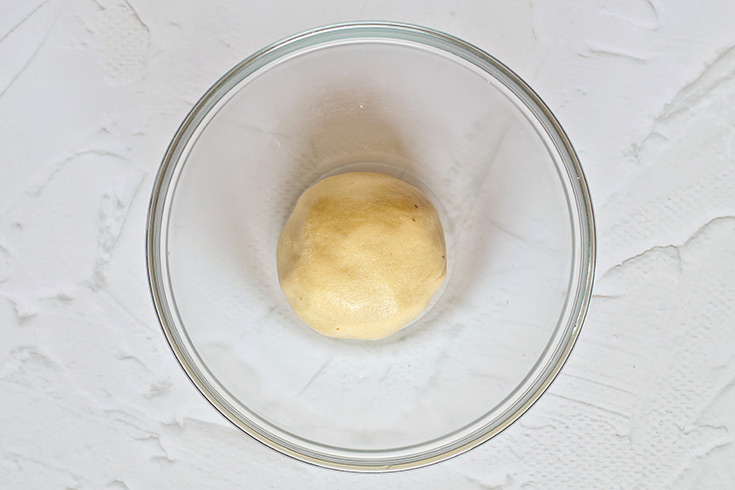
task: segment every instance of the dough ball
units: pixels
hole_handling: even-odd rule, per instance
[[[327,336],[360,339],[379,339],[392,334],[402,328],[424,309],[446,276],[446,256],[444,234],[435,208],[420,190],[400,180],[380,173],[353,172],[333,176],[320,181],[304,192],[282,230],[277,247],[277,266],[280,285],[291,308],[301,319],[315,330]]]

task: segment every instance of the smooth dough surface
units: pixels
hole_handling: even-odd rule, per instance
[[[277,246],[277,263],[279,282],[288,302],[295,313],[313,329],[327,336],[360,339],[379,339],[392,334],[402,328],[424,309],[446,276],[446,255],[444,235],[436,209],[420,190],[400,180],[384,174],[369,172],[351,172],[326,178],[318,182],[303,193],[283,228]]]

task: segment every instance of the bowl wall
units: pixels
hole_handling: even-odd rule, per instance
[[[401,469],[436,461],[479,444],[512,422],[543,392],[562,365],[579,331],[589,297],[595,248],[587,189],[573,151],[551,114],[523,82],[495,60],[460,41],[422,28],[376,24],[337,26],[298,36],[257,54],[226,75],[197,105],[178,133],[163,164],[150,210],[149,261],[154,299],[167,337],[185,370],[210,402],[236,425],[268,445],[303,460],[327,466],[357,470]],[[324,175],[347,170],[380,170],[423,187],[439,210],[448,245],[448,277],[428,312],[410,326],[385,340],[368,342],[329,339],[310,330],[289,308],[277,284],[275,248],[281,228],[302,191]]]

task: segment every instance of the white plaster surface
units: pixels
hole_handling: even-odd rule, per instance
[[[494,1],[286,1],[4,0],[0,6],[0,451],[0,488],[19,488],[393,488],[397,489],[696,488],[735,488],[735,86],[735,3],[728,1],[649,0],[528,2]],[[165,342],[149,298],[144,257],[145,218],[153,178],[170,138],[194,102],[220,75],[256,49],[297,31],[328,23],[369,18],[422,24],[457,35],[495,55],[532,85],[559,118],[581,157],[595,206],[598,237],[597,279],[588,318],[570,361],[552,387],[525,416],[498,437],[460,457],[424,469],[381,475],[349,474],[312,467],[281,456],[241,434],[210,407],[187,380]]]

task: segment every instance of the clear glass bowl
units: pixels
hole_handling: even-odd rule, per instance
[[[549,109],[519,77],[488,54],[456,38],[422,27],[381,23],[352,23],[325,27],[302,33],[259,51],[225,74],[198,102],[179,128],[164,158],[153,190],[148,221],[147,256],[151,291],[161,325],[174,354],[195,386],[220,413],[253,438],[287,455],[325,467],[357,471],[391,471],[427,465],[461,453],[495,436],[525,412],[549,386],[568,356],[579,333],[591,293],[595,251],[593,216],[587,186],[572,146]],[[448,247],[448,277],[427,312],[410,326],[382,341],[349,341],[322,337],[300,322],[284,300],[276,276],[275,251],[280,230],[301,192],[318,179],[342,170],[379,170],[403,178],[425,190],[440,212]]]

